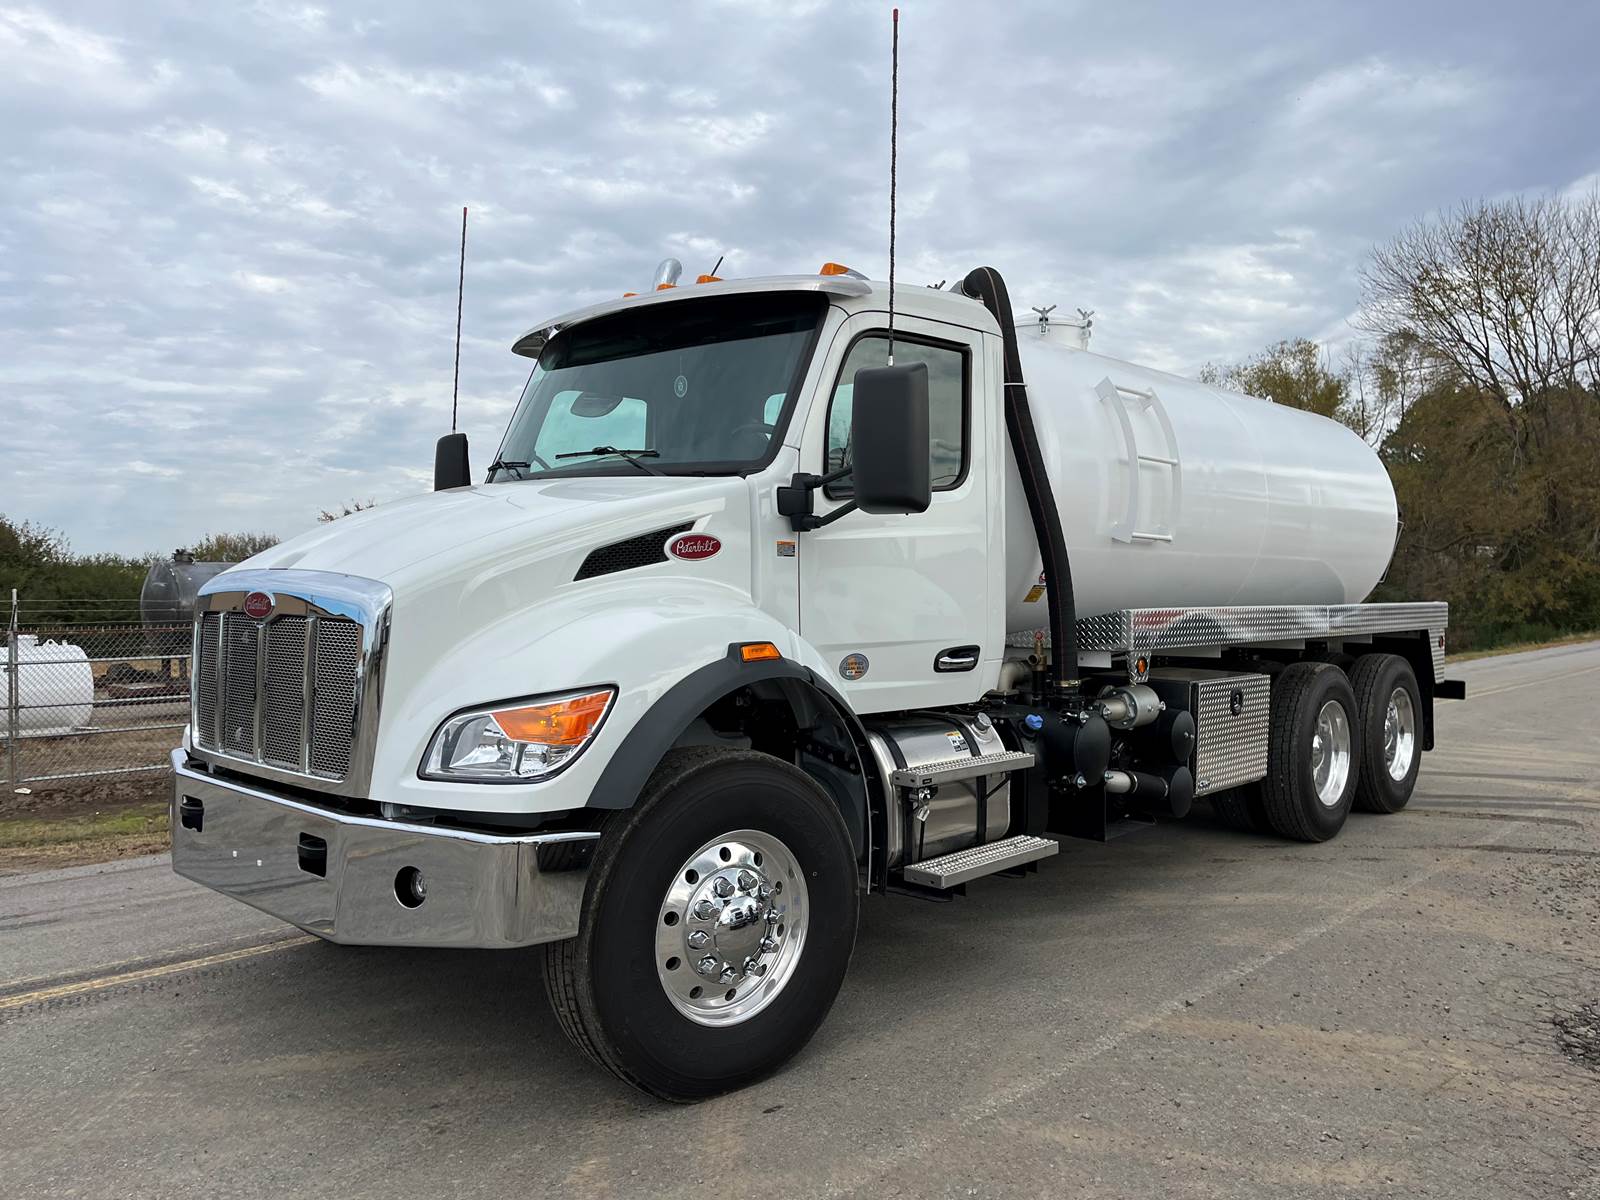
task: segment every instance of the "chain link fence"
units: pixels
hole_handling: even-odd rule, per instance
[[[137,602],[74,602],[31,605],[13,595],[0,670],[4,672],[3,715],[0,731],[5,753],[0,763],[11,791],[79,784],[170,769],[169,752],[179,741],[188,716],[191,627],[188,623],[151,623],[140,620]],[[62,611],[95,613],[98,619],[65,621],[54,619]]]

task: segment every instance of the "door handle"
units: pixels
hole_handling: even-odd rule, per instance
[[[974,670],[980,659],[980,648],[974,644],[949,648],[938,653],[935,658],[934,667],[936,673],[953,673]]]

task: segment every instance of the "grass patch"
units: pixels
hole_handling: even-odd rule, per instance
[[[0,870],[77,865],[164,851],[170,846],[167,805],[163,803],[143,803],[106,811],[41,817],[30,816],[0,817]]]
[[[1566,635],[1547,640],[1516,642],[1454,654],[1447,655],[1446,663],[1455,663],[1522,652],[1579,644],[1600,639],[1600,631]]]

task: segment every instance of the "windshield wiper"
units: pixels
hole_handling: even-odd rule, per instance
[[[658,476],[663,473],[639,460],[648,457],[660,457],[659,451],[652,449],[621,449],[611,446],[598,446],[590,450],[561,453],[553,457],[560,459],[613,455],[622,457],[626,461],[648,474]]]
[[[515,472],[515,478],[522,478],[520,472],[528,470],[531,464],[525,461],[505,460],[498,458],[489,466],[489,479],[492,480],[498,470],[504,469],[510,472]]]

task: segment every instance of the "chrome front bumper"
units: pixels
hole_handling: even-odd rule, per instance
[[[175,785],[171,808],[172,856],[175,872],[327,939],[339,943],[468,948],[507,948],[563,939],[576,934],[585,882],[598,833],[566,832],[503,836],[364,818],[331,812],[205,773],[190,766],[184,750],[173,751]],[[415,871],[425,881],[425,896],[419,903],[406,884]]]

